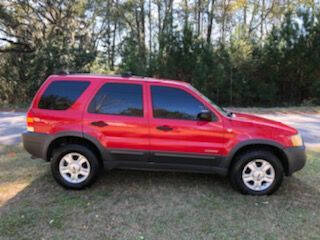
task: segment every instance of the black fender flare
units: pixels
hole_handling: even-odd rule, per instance
[[[66,137],[76,137],[85,139],[89,141],[96,146],[100,153],[103,158],[106,156],[107,152],[106,150],[98,140],[94,137],[90,135],[82,133],[83,132],[73,131],[63,131],[65,132],[60,132],[52,136],[48,135],[48,137],[43,144],[42,149],[42,153],[43,159],[49,160],[47,155],[48,153],[49,147],[52,142],[59,138]]]
[[[261,139],[251,139],[239,143],[235,146],[232,149],[228,155],[226,156],[225,161],[222,161],[221,166],[222,168],[229,169],[230,166],[234,157],[237,153],[240,150],[246,147],[257,145],[268,146],[275,148],[285,157],[287,158],[287,155],[285,151],[284,150],[284,146],[277,142],[271,140]]]

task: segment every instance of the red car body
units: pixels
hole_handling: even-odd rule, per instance
[[[252,115],[239,113],[227,114],[209,101],[187,83],[179,81],[163,80],[139,77],[103,76],[84,74],[76,74],[74,75],[53,75],[48,78],[36,94],[27,114],[27,123],[29,131],[23,134],[24,146],[34,156],[49,160],[56,143],[64,138],[77,138],[85,140],[97,150],[102,161],[107,168],[145,168],[171,170],[179,170],[228,174],[231,165],[234,158],[239,152],[252,148],[265,147],[278,156],[282,163],[286,174],[289,175],[305,166],[305,153],[304,146],[295,146],[292,137],[298,134],[297,130],[281,123]],[[191,95],[205,106],[214,116],[212,121],[200,121],[177,119],[163,119],[153,117],[151,86],[162,86],[180,89]],[[101,87],[107,83],[116,83],[137,84],[142,86],[143,94],[143,117],[90,113],[88,109],[90,103]],[[63,110],[40,109],[38,105],[42,95],[50,84],[59,81],[84,81],[90,84],[69,109]]]

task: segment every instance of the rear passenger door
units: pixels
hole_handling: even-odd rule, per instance
[[[150,99],[152,116],[150,120],[150,148],[154,161],[158,163],[165,164],[209,166],[218,166],[220,162],[226,142],[223,125],[219,118],[212,113],[212,121],[205,121],[197,119],[198,114],[203,111],[210,111],[206,104],[199,99],[190,91],[186,88],[175,86],[169,86],[150,84]]]
[[[94,136],[105,148],[109,154],[107,155],[114,161],[142,161],[146,160],[147,154],[149,147],[149,137],[148,120],[146,116],[146,110],[144,106],[144,94],[145,90],[142,83],[134,82],[130,83],[118,81],[107,81],[102,84],[89,102],[84,118],[84,132]]]

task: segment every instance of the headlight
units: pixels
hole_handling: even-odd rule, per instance
[[[291,138],[292,146],[296,147],[301,146],[303,146],[303,140],[300,134],[298,134],[291,136]]]

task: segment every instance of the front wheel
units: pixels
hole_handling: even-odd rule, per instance
[[[271,194],[277,190],[280,186],[282,182],[284,173],[282,164],[278,158],[272,153],[268,151],[256,150],[252,151],[246,152],[236,157],[235,162],[231,168],[230,177],[232,185],[238,190],[245,194],[256,195],[267,195]]]
[[[93,183],[97,177],[99,168],[99,163],[97,158],[93,152],[89,149],[81,145],[73,144],[69,144],[61,147],[55,150],[53,156],[51,163],[51,168],[53,176],[58,183],[63,186],[67,188],[74,189],[81,189],[86,187]]]

